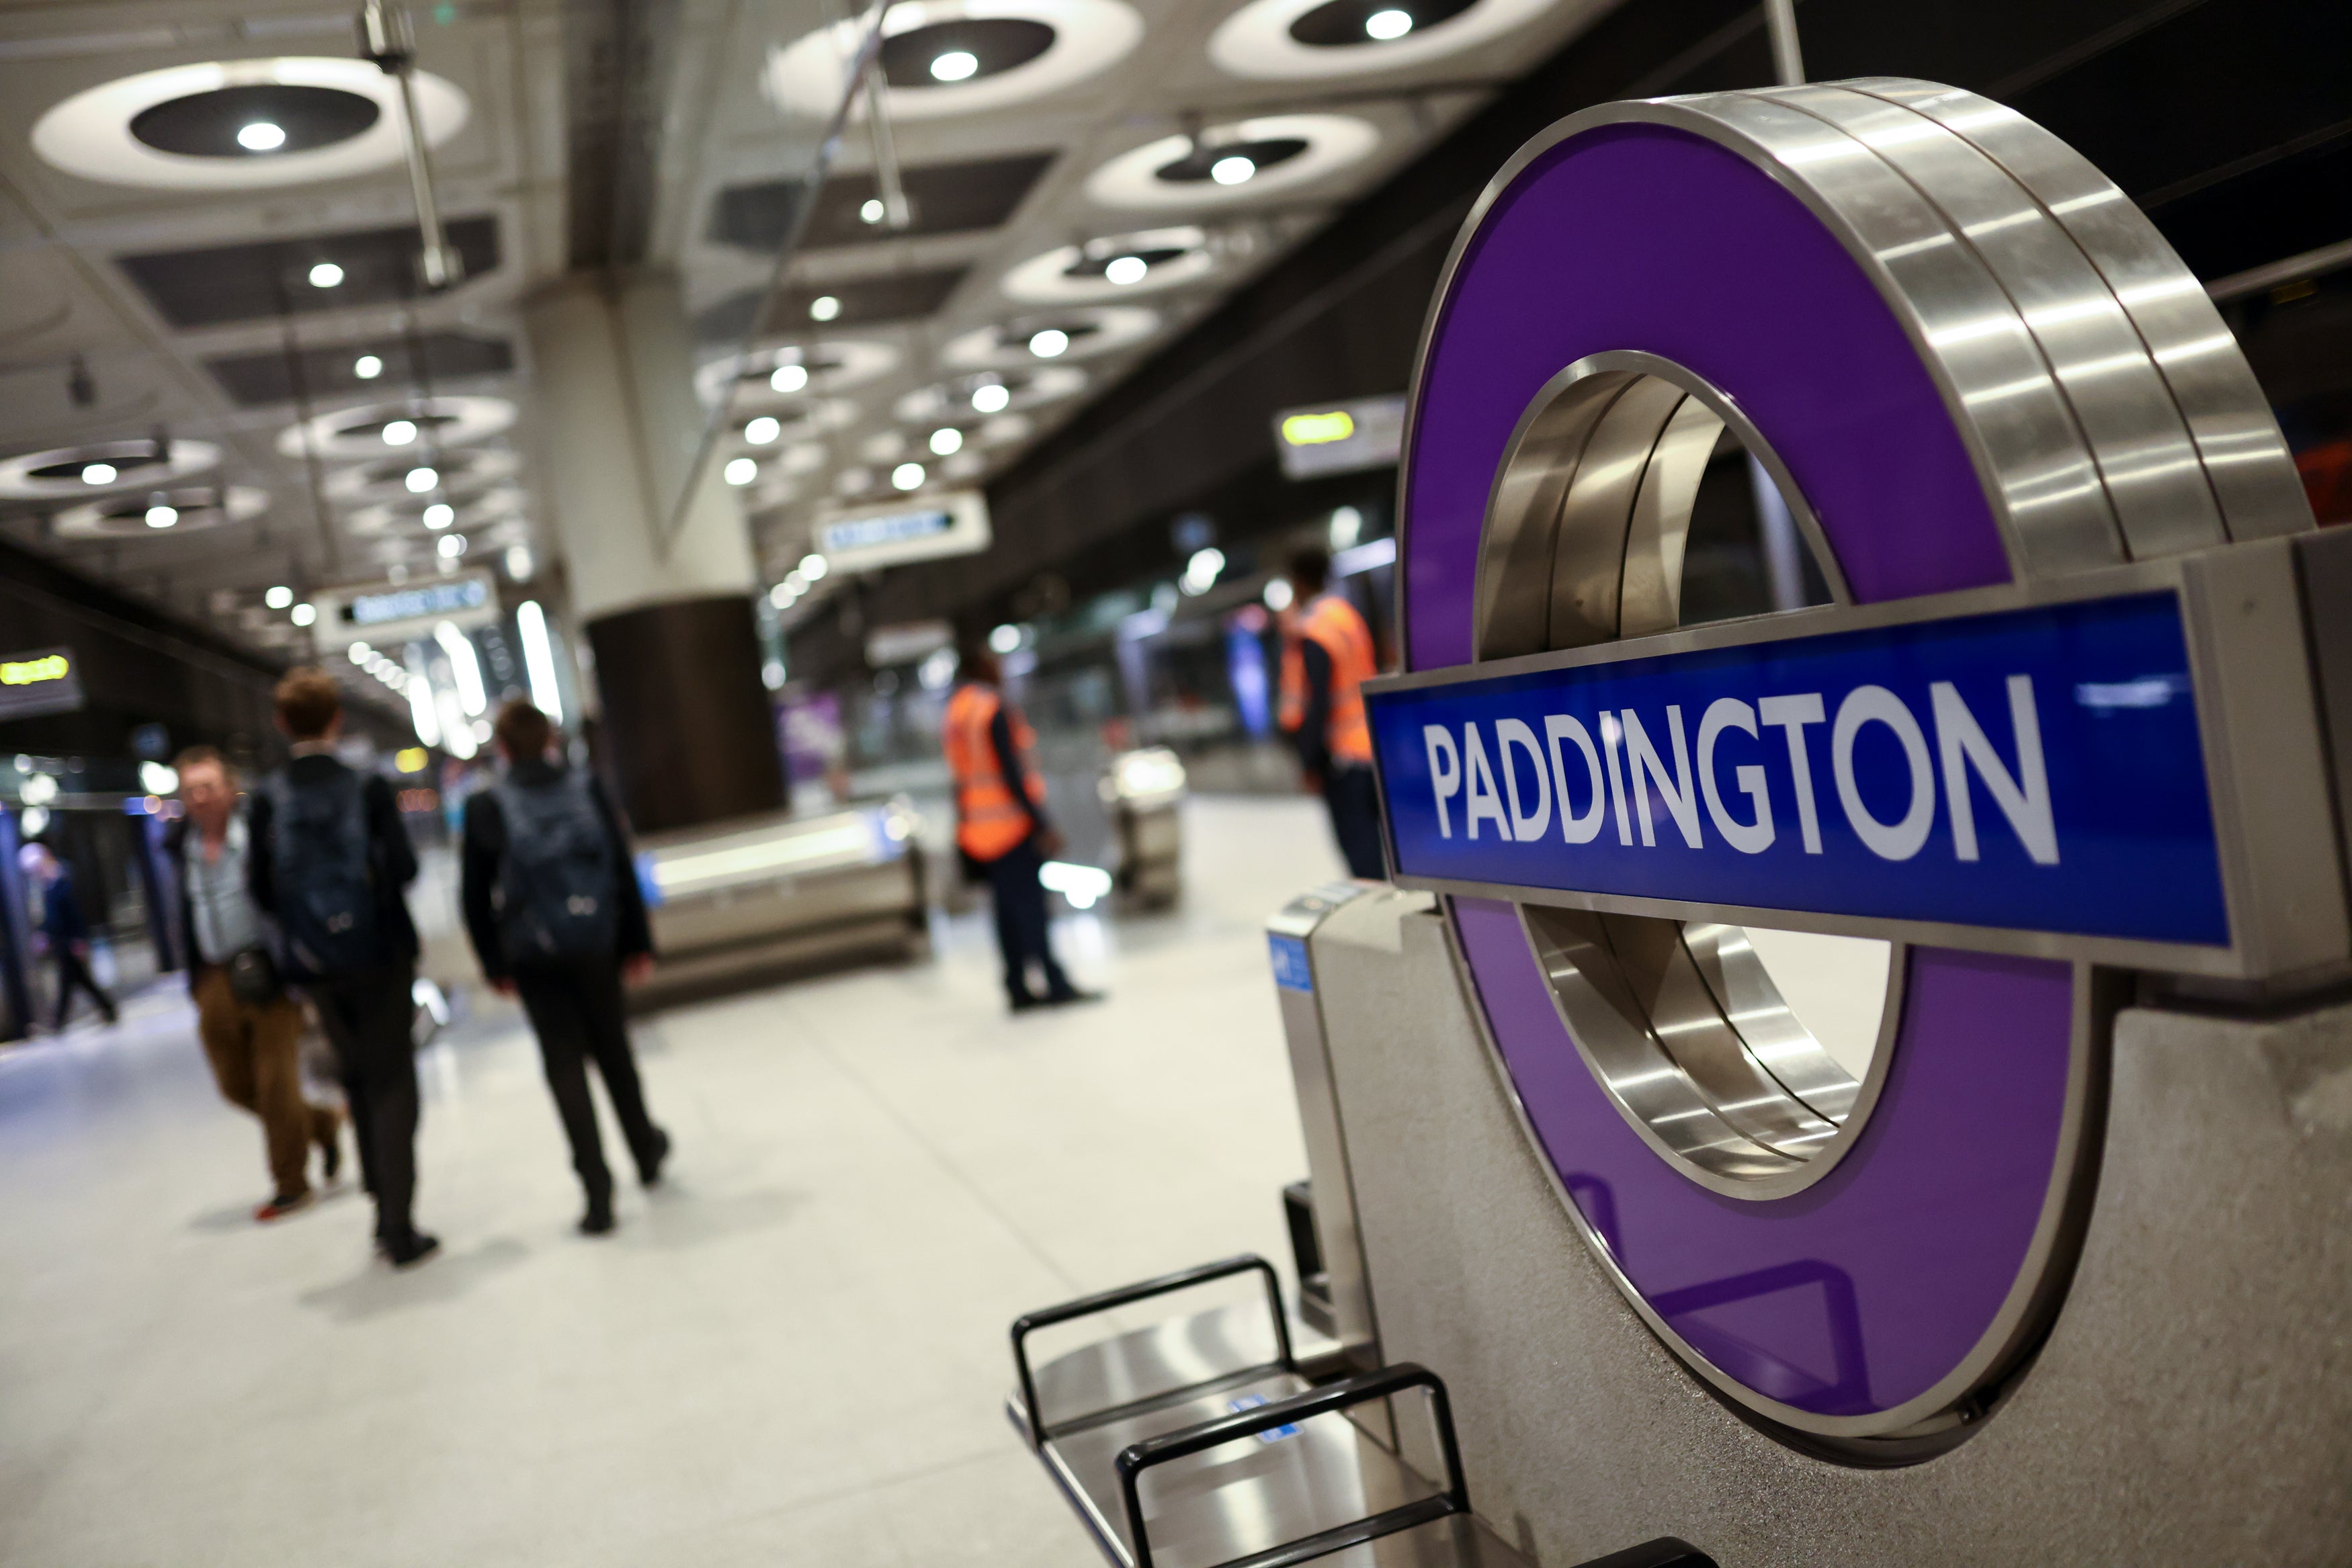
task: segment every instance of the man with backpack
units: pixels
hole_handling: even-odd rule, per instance
[[[403,895],[419,868],[387,780],[347,768],[333,753],[342,721],[341,692],[324,670],[299,667],[282,679],[275,693],[277,723],[291,744],[291,760],[255,795],[248,815],[247,873],[253,900],[278,927],[281,972],[308,993],[334,1051],[346,1092],[363,1178],[376,1203],[376,1244],[395,1267],[409,1267],[434,1253],[439,1242],[415,1228],[412,1216],[418,1100],[412,1031],[414,977],[420,943]]]
[[[587,1198],[580,1230],[596,1236],[613,1229],[613,1178],[605,1161],[586,1071],[593,1059],[645,1186],[657,1185],[671,1141],[649,1118],[626,1029],[623,984],[641,980],[653,966],[651,932],[629,847],[616,814],[593,774],[563,765],[548,716],[528,702],[514,699],[502,706],[494,727],[495,744],[507,767],[499,783],[469,798],[464,820],[462,883],[467,928],[486,977],[499,993],[519,996],[540,1044],[544,1070]]]

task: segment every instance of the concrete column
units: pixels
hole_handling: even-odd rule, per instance
[[[568,280],[533,299],[527,311],[542,434],[543,474],[576,615],[593,651],[607,751],[635,825],[650,832],[782,809],[786,796],[751,604],[757,578],[749,532],[735,497],[712,464],[698,476],[674,535],[663,532],[694,464],[704,417],[691,387],[690,336],[676,277],[656,273],[614,284],[589,277]]]

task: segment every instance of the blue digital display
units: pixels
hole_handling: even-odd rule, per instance
[[[1272,967],[1278,988],[1311,992],[1314,988],[1306,944],[1301,938],[1280,935],[1269,935],[1268,940]]]
[[[2173,593],[2156,592],[1368,693],[1396,864],[1409,877],[1873,918],[2217,946],[2231,936],[2180,608]]]

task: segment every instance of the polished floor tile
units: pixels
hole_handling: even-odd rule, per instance
[[[1277,1189],[1305,1168],[1264,953],[1263,919],[1287,896],[1339,872],[1313,801],[1202,800],[1190,807],[1187,900],[1165,915],[1065,918],[1055,936],[1075,972],[1111,993],[1103,1004],[1013,1019],[1003,1013],[984,913],[940,922],[930,961],[838,974],[665,1014],[638,1033],[649,1099],[678,1146],[664,1189],[624,1196],[619,1232],[598,1242],[573,1234],[578,1199],[530,1042],[509,1009],[488,1005],[425,1051],[419,1219],[444,1238],[445,1256],[397,1275],[369,1257],[365,1202],[346,1185],[310,1211],[265,1229],[247,1218],[267,1186],[257,1128],[214,1098],[183,999],[167,987],[136,998],[122,1024],[0,1053],[0,1556],[14,1566],[493,1564],[1074,1568],[1100,1560],[1003,1420],[1007,1322],[1021,1310],[1236,1250],[1286,1256]]]

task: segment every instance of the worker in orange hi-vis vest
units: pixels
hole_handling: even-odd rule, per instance
[[[1370,738],[1360,685],[1378,673],[1372,637],[1365,620],[1345,595],[1328,590],[1329,558],[1324,550],[1309,547],[1294,554],[1286,573],[1293,591],[1293,605],[1285,617],[1279,721],[1295,741],[1306,776],[1325,799],[1340,852],[1352,876],[1376,880],[1386,877]]]
[[[1097,998],[1073,986],[1051,952],[1042,866],[1062,841],[1044,816],[1045,784],[1034,763],[1034,733],[1001,692],[1001,669],[994,653],[980,643],[959,647],[959,682],[946,706],[941,741],[955,789],[958,850],[969,871],[990,883],[1008,998],[1013,1011]],[[1033,965],[1045,983],[1042,996],[1030,986]]]

